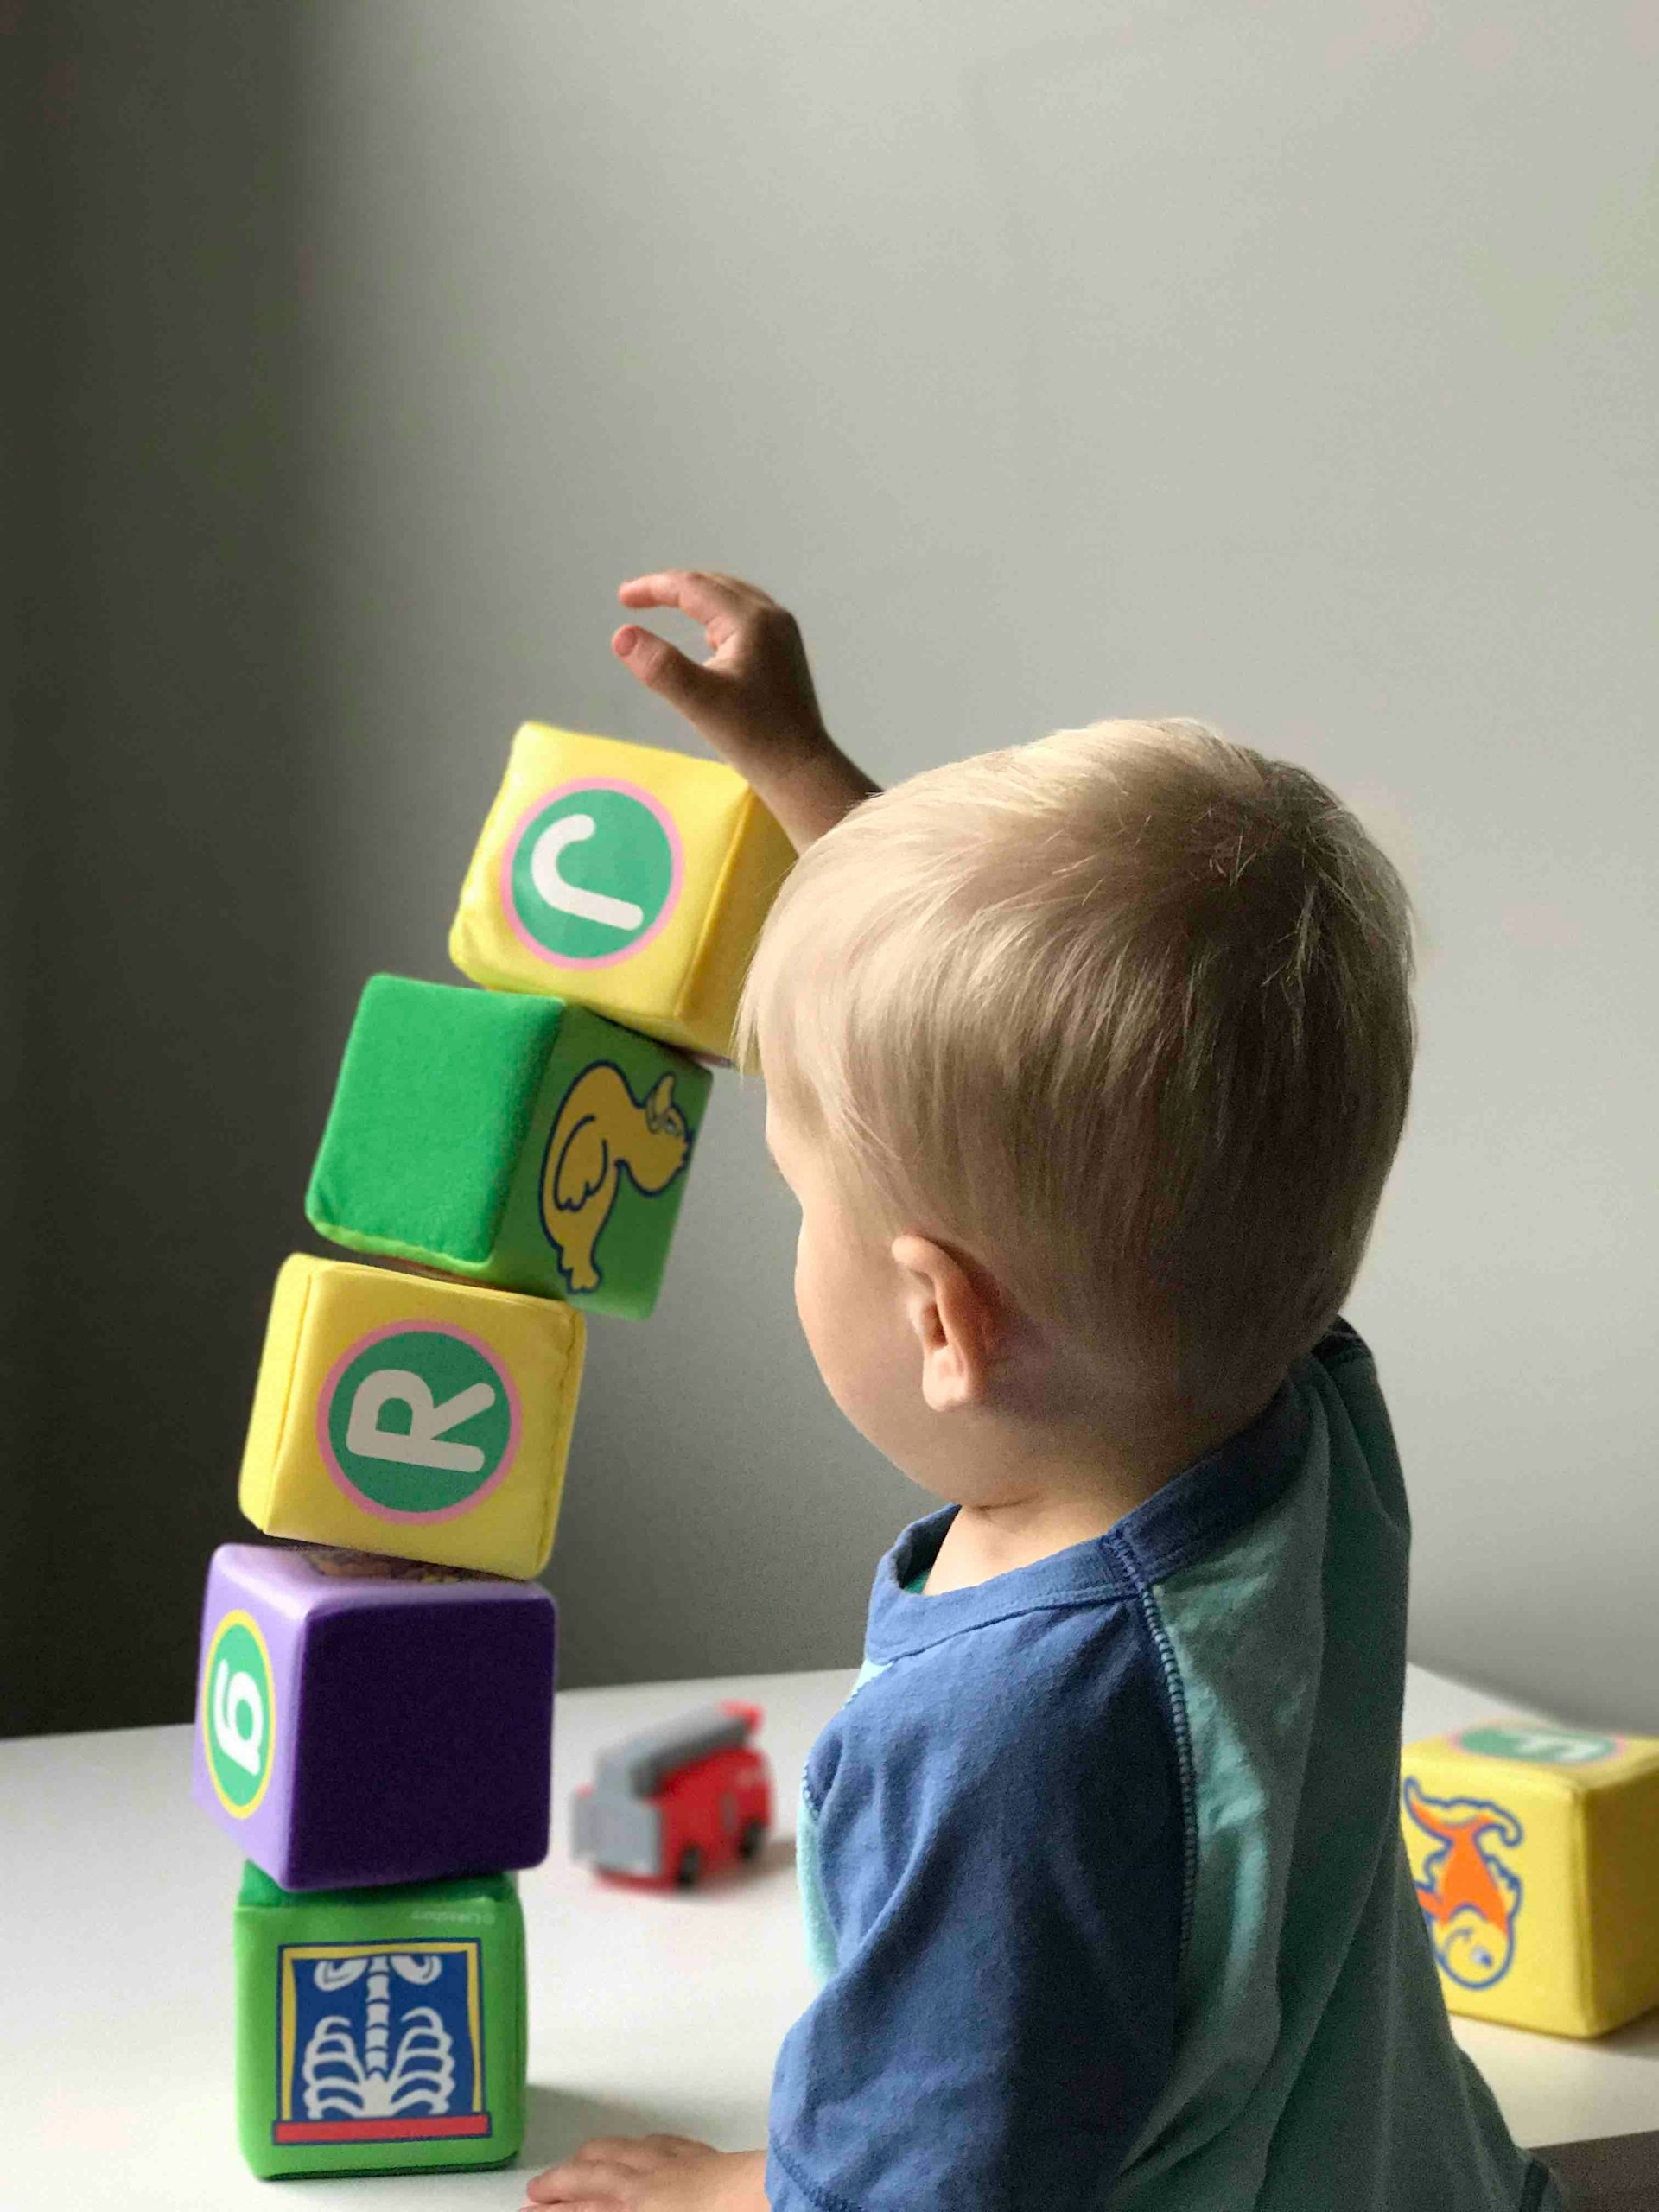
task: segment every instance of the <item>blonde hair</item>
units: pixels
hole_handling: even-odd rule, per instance
[[[1310,772],[1233,743],[1196,721],[1107,721],[933,769],[866,800],[801,856],[771,912],[745,982],[734,1053],[827,1148],[835,1174],[892,1230],[912,1229],[971,1254],[1031,1313],[1073,1338],[1150,1409],[1257,1405],[1334,1319],[1357,1274],[1407,1116],[1414,1049],[1413,907],[1399,874],[1358,821]]]

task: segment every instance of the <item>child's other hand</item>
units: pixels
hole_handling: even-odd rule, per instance
[[[651,631],[626,623],[613,633],[612,649],[639,681],[682,713],[709,744],[747,780],[801,850],[877,787],[841,753],[823,726],[800,633],[792,616],[760,588],[729,575],[675,569],[638,577],[620,585],[618,597],[628,608],[674,607],[702,624],[712,654],[701,664]]]
[[[654,2133],[640,2139],[601,2136],[584,2142],[569,2162],[536,2175],[529,2184],[526,2212],[547,2206],[565,2207],[565,2212],[769,2212],[764,2182],[766,2152],[721,2153],[706,2145],[678,2136]]]

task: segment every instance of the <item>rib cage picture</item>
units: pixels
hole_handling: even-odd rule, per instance
[[[454,2088],[455,2069],[452,2038],[437,2009],[429,2005],[410,2005],[399,2015],[395,2052],[391,2045],[393,1979],[422,1987],[437,1980],[443,1965],[438,1955],[387,1954],[353,1959],[318,1961],[314,1970],[315,1986],[323,1993],[344,1989],[367,1975],[365,2022],[360,2050],[351,2020],[342,2012],[330,2012],[319,2018],[307,2044],[301,2068],[306,2113],[310,2120],[395,2118],[411,2113],[447,2114]]]

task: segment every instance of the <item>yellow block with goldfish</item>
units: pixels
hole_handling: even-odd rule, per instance
[[[1406,1745],[1402,1757],[1402,1827],[1416,1894],[1427,1922],[1449,2010],[1571,2037],[1597,2037],[1659,2003],[1659,1738],[1596,1732],[1502,1718]]]

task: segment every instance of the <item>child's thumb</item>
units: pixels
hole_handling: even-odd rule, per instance
[[[717,679],[670,643],[649,631],[634,625],[624,625],[613,635],[612,648],[637,679],[696,722],[714,709],[719,696]]]

